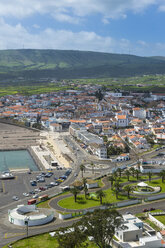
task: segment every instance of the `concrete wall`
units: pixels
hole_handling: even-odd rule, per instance
[[[138,200],[133,200],[127,201],[119,202],[115,204],[117,206],[115,207],[120,207],[132,205],[140,203],[140,200],[136,199]]]
[[[165,229],[165,225],[163,224],[159,221],[153,216],[150,214],[148,214],[149,219],[155,223],[156,225],[162,229]]]
[[[161,195],[152,196],[145,198],[149,201],[153,201],[154,200],[161,199],[165,198],[165,194],[159,194]]]

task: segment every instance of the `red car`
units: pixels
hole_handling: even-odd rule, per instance
[[[148,210],[152,211],[156,209],[155,208],[151,208]]]
[[[147,208],[143,209],[143,212],[148,212],[149,210],[150,209],[145,209]]]

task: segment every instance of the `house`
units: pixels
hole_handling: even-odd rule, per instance
[[[91,150],[93,154],[97,156],[101,159],[106,159],[107,157],[107,150],[106,146],[102,144],[93,143],[89,145],[89,149]]]
[[[120,128],[121,127],[127,127],[129,125],[129,121],[127,115],[117,115],[116,118],[116,127]]]
[[[62,125],[61,125],[58,123],[51,123],[49,127],[51,131],[55,132],[59,132],[62,131]]]
[[[138,218],[131,214],[125,214],[127,215],[123,215],[123,221],[124,219],[123,226],[120,228],[116,229],[115,234],[115,235],[118,240],[118,241],[114,243],[113,247],[128,248],[156,248],[165,247],[164,241],[160,233],[158,233],[151,235],[149,231],[148,230],[144,228],[143,222]],[[154,229],[150,228],[151,232],[155,232]]]
[[[95,188],[99,187],[98,186],[98,182],[97,182],[93,180],[89,180],[88,178],[86,185],[88,189]]]
[[[120,154],[120,155],[113,159],[110,160],[113,162],[119,162],[128,161],[130,159],[129,154]]]
[[[133,108],[133,116],[140,119],[145,119],[146,117],[146,110],[141,108]]]

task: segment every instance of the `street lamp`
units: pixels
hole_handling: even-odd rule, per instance
[[[28,248],[29,248],[29,244],[28,235],[28,227],[29,221],[29,217],[26,217],[25,221],[26,229],[26,233],[28,244]]]

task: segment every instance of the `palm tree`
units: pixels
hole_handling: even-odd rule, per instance
[[[87,199],[88,189],[86,185],[85,184],[84,191],[85,195],[85,199]]]
[[[111,188],[113,185],[113,181],[114,183],[115,179],[113,175],[111,175],[110,177],[109,175],[109,180],[111,183]]]
[[[102,198],[106,196],[106,194],[101,190],[97,190],[99,191],[96,191],[97,198],[100,199],[100,203],[102,206]]]
[[[80,191],[75,187],[70,190],[73,195],[74,195],[74,200],[76,203],[77,196]]]
[[[137,168],[135,171],[137,181],[139,178],[139,176],[140,172]]]
[[[121,168],[118,168],[117,171],[119,174],[120,179],[121,178],[122,170]]]
[[[114,188],[118,190],[120,190],[120,184],[118,180],[117,180],[114,185]]]
[[[130,172],[129,170],[126,170],[125,173],[127,177],[127,178],[129,182]]]
[[[151,181],[152,175],[151,171],[150,171],[146,174],[148,174],[149,182]]]
[[[87,179],[83,177],[82,182],[83,180],[84,189],[86,187]]]
[[[116,199],[118,199],[119,189],[115,188],[113,188],[113,190],[116,196]]]
[[[133,178],[135,175],[135,168],[133,167],[131,167],[130,170],[132,174]]]
[[[83,177],[83,172],[85,172],[85,167],[82,163],[80,166],[80,169],[82,173],[82,179]]]
[[[114,174],[112,174],[116,181],[118,174],[117,176],[117,171],[116,170],[112,173]]]
[[[133,187],[129,185],[127,185],[124,187],[124,191],[128,192],[127,193],[127,197],[130,198],[130,193],[133,189]]]
[[[159,174],[162,179],[162,184],[164,182],[165,176],[165,170],[162,170]]]
[[[94,174],[94,168],[95,166],[93,162],[91,164],[92,170],[92,174]]]

